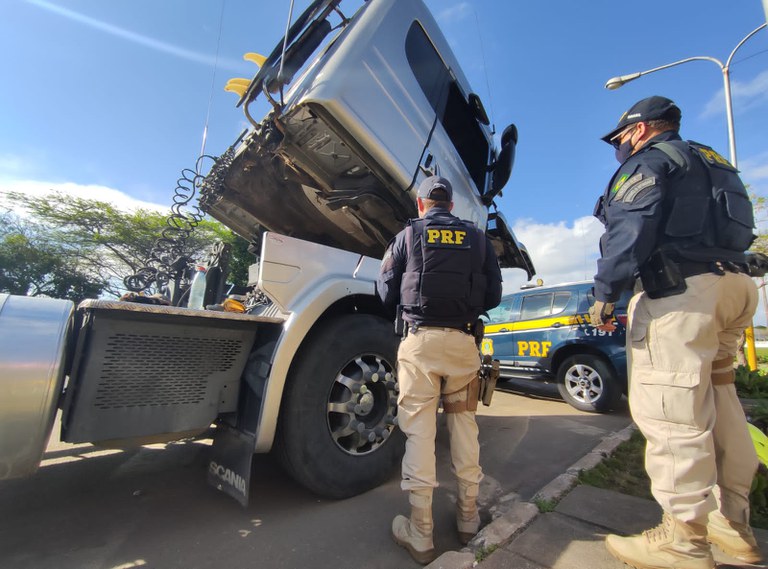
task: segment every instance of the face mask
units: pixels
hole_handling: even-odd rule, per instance
[[[619,145],[619,147],[615,151],[615,156],[618,162],[622,165],[632,154],[633,148],[630,137],[629,139]]]

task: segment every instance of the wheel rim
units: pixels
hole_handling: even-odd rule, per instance
[[[372,453],[388,439],[396,423],[397,399],[398,388],[393,368],[387,360],[375,354],[365,354],[350,361],[340,371],[330,389],[327,408],[327,424],[334,442],[344,452],[353,455],[362,455]]]
[[[565,374],[564,383],[567,391],[572,398],[580,403],[593,404],[602,397],[604,389],[604,383],[602,378],[598,372],[591,366],[583,364],[575,364],[569,368]]]

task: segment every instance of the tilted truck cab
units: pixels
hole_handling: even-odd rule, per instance
[[[371,488],[390,477],[403,452],[403,438],[396,427],[396,348],[399,340],[375,296],[374,284],[385,245],[415,213],[415,186],[434,172],[452,180],[456,213],[488,230],[503,267],[518,267],[533,275],[533,265],[492,202],[509,178],[518,134],[513,126],[505,129],[498,148],[479,98],[473,92],[432,16],[419,0],[369,0],[350,17],[340,11],[341,0],[317,0],[297,20],[272,52],[251,81],[241,81],[241,104],[254,127],[218,160],[201,186],[201,208],[253,243],[259,261],[251,267],[251,299],[246,314],[189,309],[182,304],[161,306],[89,299],[75,309],[68,301],[0,295],[0,479],[28,475],[37,469],[58,409],[62,412],[61,440],[121,447],[191,437],[216,425],[208,476],[213,484],[246,504],[252,454],[274,449],[286,471],[310,490],[329,497],[351,496]],[[267,97],[273,109],[258,123],[250,115],[249,104],[258,96]],[[180,269],[176,277],[187,287],[185,271]]]

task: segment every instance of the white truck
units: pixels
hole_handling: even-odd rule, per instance
[[[437,24],[420,0],[368,0],[351,15],[342,13],[339,0],[316,0],[305,10],[251,80],[243,82],[240,102],[253,128],[217,162],[201,187],[201,208],[256,245],[260,254],[251,269],[251,294],[261,298],[247,313],[194,310],[183,305],[163,306],[104,300],[85,300],[76,309],[70,301],[0,295],[0,480],[31,475],[38,467],[59,409],[62,441],[120,447],[178,440],[215,428],[208,473],[211,483],[247,504],[252,454],[275,450],[287,472],[310,490],[328,497],[344,498],[374,487],[391,476],[403,453],[403,437],[396,428],[396,349],[399,340],[375,296],[374,283],[386,244],[415,213],[415,186],[433,172],[452,180],[456,214],[487,229],[503,267],[519,267],[532,276],[533,264],[492,202],[510,177],[517,135],[514,125],[505,129],[498,149],[480,98],[472,91]],[[249,103],[262,94],[273,108],[259,123],[250,116]],[[209,303],[222,301],[209,289]]]

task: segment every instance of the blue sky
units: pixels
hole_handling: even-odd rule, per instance
[[[17,190],[36,192],[53,188],[121,203],[138,202],[168,207],[181,169],[193,166],[201,148],[204,125],[208,122],[207,153],[221,154],[247,124],[233,94],[222,91],[227,78],[252,76],[256,68],[241,59],[247,51],[269,53],[284,31],[290,1],[232,0],[3,0],[3,17],[0,21],[0,118],[0,191]],[[512,121],[518,125],[520,136],[515,169],[499,204],[532,254],[540,276],[548,283],[592,277],[601,227],[591,218],[592,206],[617,165],[611,148],[598,140],[636,100],[656,93],[674,99],[683,110],[683,136],[709,144],[728,156],[722,72],[711,62],[694,62],[644,77],[613,92],[602,87],[610,77],[651,68],[691,56],[712,56],[724,62],[738,42],[766,19],[760,0],[647,0],[643,3],[608,0],[571,1],[427,0],[474,88],[480,94],[499,132]],[[762,29],[738,51],[731,69],[739,165],[745,180],[759,196],[768,194],[768,31]],[[518,270],[505,275],[508,292],[523,282]],[[310,2],[297,0],[294,16]]]

